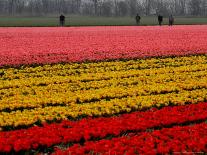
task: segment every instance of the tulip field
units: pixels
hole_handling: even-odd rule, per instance
[[[0,28],[0,154],[28,154],[79,155],[87,154],[92,155],[128,155],[151,154],[207,154],[207,25],[198,26],[145,26],[130,26],[95,27],[25,28]]]

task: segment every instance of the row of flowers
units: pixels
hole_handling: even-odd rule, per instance
[[[74,61],[97,60],[113,59],[122,58],[131,58],[153,56],[185,55],[190,54],[206,53],[207,49],[206,45],[207,33],[206,26],[178,26],[173,28],[159,27],[141,27],[138,29],[135,27],[104,27],[96,28],[98,27],[82,28],[66,28],[61,30],[56,28],[34,28],[30,29],[26,28],[21,28],[0,29],[1,50],[0,57],[0,66],[9,65],[29,64],[40,63],[48,63],[69,62]]]
[[[106,99],[111,100],[117,98],[121,98],[137,96],[157,95],[175,92],[179,94],[187,90],[189,91],[203,88],[207,89],[206,73],[203,71],[190,76],[186,73],[178,76],[173,75],[173,78],[168,75],[168,79],[163,79],[162,76],[158,76],[151,78],[153,81],[146,79],[142,82],[139,78],[131,78],[120,80],[113,79],[111,82],[107,81],[97,82],[93,82],[94,85],[89,88],[87,84],[84,88],[84,84],[79,84],[75,86],[77,87],[82,85],[82,89],[78,90],[78,88],[72,87],[71,83],[57,84],[50,85],[42,87],[33,86],[29,87],[22,87],[20,88],[0,90],[2,94],[0,102],[0,110],[9,109],[13,110],[19,108],[34,108],[51,105],[66,105],[97,102]],[[165,82],[170,78],[171,78],[170,82]],[[185,81],[185,83],[182,82]],[[9,95],[12,94],[12,96]]]
[[[64,155],[72,154],[76,155],[89,154],[98,154],[117,155],[121,155],[125,154],[125,155],[148,154],[188,154],[195,154],[199,153],[202,154],[207,152],[207,123],[203,123],[194,125],[181,127],[180,126],[176,126],[172,128],[165,128],[160,130],[156,130],[152,132],[144,132],[136,135],[132,135],[124,136],[118,138],[114,138],[110,140],[102,140],[95,142],[92,141],[84,143],[84,147],[78,144],[73,145],[75,146],[70,147],[66,150],[62,150],[57,147],[56,152],[52,155]]]
[[[195,104],[173,107],[165,107],[160,110],[156,109],[152,109],[148,111],[142,112],[134,112],[130,114],[125,114],[115,117],[103,118],[105,117],[92,119],[90,118],[74,122],[70,121],[64,121],[58,124],[55,123],[51,124],[44,124],[43,127],[32,127],[28,129],[17,130],[15,131],[0,132],[0,152],[6,152],[17,151],[15,152],[23,151],[27,151],[32,149],[36,149],[40,147],[46,147],[44,148],[55,146],[53,145],[64,143],[64,144],[71,143],[76,143],[82,140],[86,141],[105,138],[110,135],[114,137],[114,136],[118,136],[124,133],[137,132],[144,131],[147,129],[169,127],[174,125],[178,125],[200,121],[203,121],[207,119],[207,103],[201,103]]]
[[[33,67],[26,67],[22,66],[21,68],[2,68],[1,67],[0,72],[4,72],[3,78],[6,78],[11,79],[16,77],[17,78],[27,78],[31,76],[32,77],[36,76],[37,77],[56,75],[60,74],[65,76],[77,74],[77,72],[82,75],[84,72],[91,73],[97,72],[99,73],[107,71],[117,71],[133,69],[144,69],[151,68],[149,69],[156,68],[171,67],[175,66],[177,67],[181,66],[194,65],[199,64],[206,63],[206,55],[198,55],[194,56],[190,55],[192,56],[187,56],[171,58],[172,57],[162,58],[160,57],[156,58],[142,59],[123,61],[112,61],[104,62],[82,63],[72,63],[49,65],[45,65]],[[25,73],[30,73],[29,75]]]
[[[101,63],[95,63],[83,64],[85,63],[77,64],[78,63],[70,64],[66,64],[62,65],[58,64],[50,66],[51,65],[47,65],[31,68],[33,67],[28,67],[20,69],[9,68],[5,69],[1,69],[0,71],[3,75],[2,74],[0,78],[4,81],[0,81],[0,89],[7,88],[25,86],[29,85],[28,80],[32,82],[33,85],[40,84],[40,81],[47,81],[50,79],[58,84],[60,81],[71,82],[79,80],[79,81],[84,80],[84,81],[95,80],[99,80],[112,78],[117,76],[122,78],[126,77],[135,76],[144,76],[147,74],[161,74],[166,73],[177,72],[183,72],[188,70],[197,71],[201,68],[205,69],[206,60],[206,56],[202,56],[181,57],[170,59],[172,58],[160,59],[151,59],[141,60],[139,61],[143,61],[143,64],[150,67],[150,69],[145,68],[145,70],[141,70],[137,65],[138,60],[134,61],[129,60],[125,62],[121,61],[113,62],[104,62],[102,66],[96,65]],[[74,67],[74,68],[78,68],[83,67],[80,69],[70,69]],[[167,66],[168,63],[172,65]],[[155,69],[162,68],[158,70]],[[68,78],[68,81],[65,80]]]
[[[119,81],[119,83],[125,82],[124,83],[128,82],[130,84],[131,80],[133,84],[135,82],[137,82],[133,80],[139,80],[141,84],[143,82],[147,83],[155,81],[155,80],[161,82],[170,81],[174,81],[178,80],[182,78],[185,81],[186,77],[193,76],[205,76],[206,74],[205,72],[207,68],[207,64],[203,64],[201,65],[193,65],[191,66],[166,68],[141,70],[132,70],[118,71],[116,72],[114,71],[102,73],[87,73],[79,75],[73,76],[68,75],[60,76],[54,74],[49,77],[35,77],[25,78],[21,78],[9,80],[1,80],[0,83],[0,91],[4,91],[2,89],[13,90],[9,88],[18,89],[22,90],[19,88],[21,87],[44,86],[44,87],[50,85],[68,85],[77,88],[81,89],[81,90],[87,87],[87,89],[99,87],[103,85],[107,85],[107,83],[115,83],[112,85],[116,85]],[[70,87],[69,87],[72,91],[74,89]],[[29,72],[28,74],[26,75],[31,76]],[[97,85],[95,86],[93,87],[93,85]]]
[[[98,102],[105,99],[110,100],[112,99],[136,96],[142,96],[176,92],[177,93],[181,93],[185,90],[190,90],[205,88],[207,87],[206,75],[207,64],[201,64],[206,61],[202,61],[202,63],[200,64],[186,66],[174,67],[155,68],[143,70],[110,71],[103,73],[89,73],[91,74],[84,73],[80,75],[72,76],[62,76],[54,75],[51,77],[45,77],[37,78],[39,77],[8,80],[2,80],[1,83],[2,83],[0,91],[1,95],[0,106],[0,110],[10,109],[11,110],[23,108],[34,108],[52,105],[68,105],[80,103]],[[29,72],[25,74],[31,76]]]
[[[120,113],[125,112],[131,112],[131,111],[147,109],[153,107],[161,107],[171,105],[182,105],[190,103],[195,103],[200,102],[207,101],[207,92],[204,88],[202,89],[197,89],[189,91],[184,91],[178,94],[176,93],[172,93],[155,95],[141,96],[137,96],[121,98],[116,98],[109,101],[105,100],[100,100],[102,101],[95,102],[88,104],[73,104],[66,106],[51,106],[39,108],[19,110],[10,112],[0,112],[0,127],[5,127],[9,126],[16,127],[24,125],[31,125],[37,122],[44,123],[46,121],[50,121],[68,119],[76,119],[89,116],[101,116],[105,115],[109,116]]]

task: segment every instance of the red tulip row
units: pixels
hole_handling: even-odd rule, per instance
[[[170,127],[174,125],[188,124],[194,122],[202,121],[207,119],[207,103],[200,103],[198,104],[193,104],[184,106],[170,107],[165,107],[159,110],[157,109],[152,109],[148,111],[142,112],[136,112],[129,114],[124,114],[120,116],[107,118],[93,118],[83,119],[79,121],[74,122],[70,121],[64,121],[58,124],[57,123],[49,124],[45,124],[41,127],[36,126],[28,129],[24,129],[13,131],[6,131],[0,132],[0,152],[23,151],[33,149],[50,147],[62,143],[74,143],[79,142],[82,140],[86,141],[91,140],[104,138],[110,135],[115,136],[119,136],[124,133],[144,131],[150,128],[155,128]]]
[[[160,56],[181,55],[207,53],[207,48],[206,44],[207,36],[207,26],[203,25],[204,26],[176,26],[172,28],[170,27],[156,27],[152,26],[146,27],[85,27],[76,28],[74,27],[60,29],[58,28],[0,28],[0,40],[1,44],[0,55],[0,66],[9,65],[30,64],[39,63],[43,64],[48,63],[69,62],[91,60],[95,60],[116,59],[123,58],[127,59],[132,58],[141,58],[151,56]]]
[[[152,132],[145,132],[137,135],[118,137],[120,138],[114,138],[110,140],[101,140],[96,142],[90,141],[92,142],[87,142],[82,146],[76,144],[64,151],[57,149],[54,155],[60,155],[58,154],[65,155],[71,154],[74,155],[93,154],[122,155],[149,154],[151,155],[156,154],[173,154],[171,153],[180,154],[195,154],[207,152],[207,123],[202,123],[192,126],[183,126],[185,127],[176,126],[172,128],[164,128],[160,130],[156,130]]]

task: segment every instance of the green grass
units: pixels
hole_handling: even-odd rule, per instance
[[[113,25],[118,25],[122,26],[131,25],[136,25],[135,23],[135,19],[131,17],[99,17],[79,16],[66,16],[66,26],[102,26],[108,25],[106,26]],[[6,27],[21,26],[19,27],[26,26],[24,27],[31,26],[37,27],[42,26],[58,26],[59,22],[58,15],[57,17],[53,16],[47,17],[49,16],[35,17],[10,17],[0,16],[0,27]],[[186,25],[207,24],[207,18],[203,17],[175,17],[175,24],[178,25]],[[157,17],[155,16],[153,17],[142,17],[140,26],[141,25],[157,25]],[[164,25],[168,24],[168,18],[164,18]]]

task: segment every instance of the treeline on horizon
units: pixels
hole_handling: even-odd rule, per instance
[[[168,15],[172,14],[176,16],[207,16],[207,0],[0,0],[0,15],[24,15],[37,16],[59,14],[68,14],[92,16],[134,16],[137,14],[149,16],[150,15],[156,15],[160,14],[164,16],[168,16]]]

